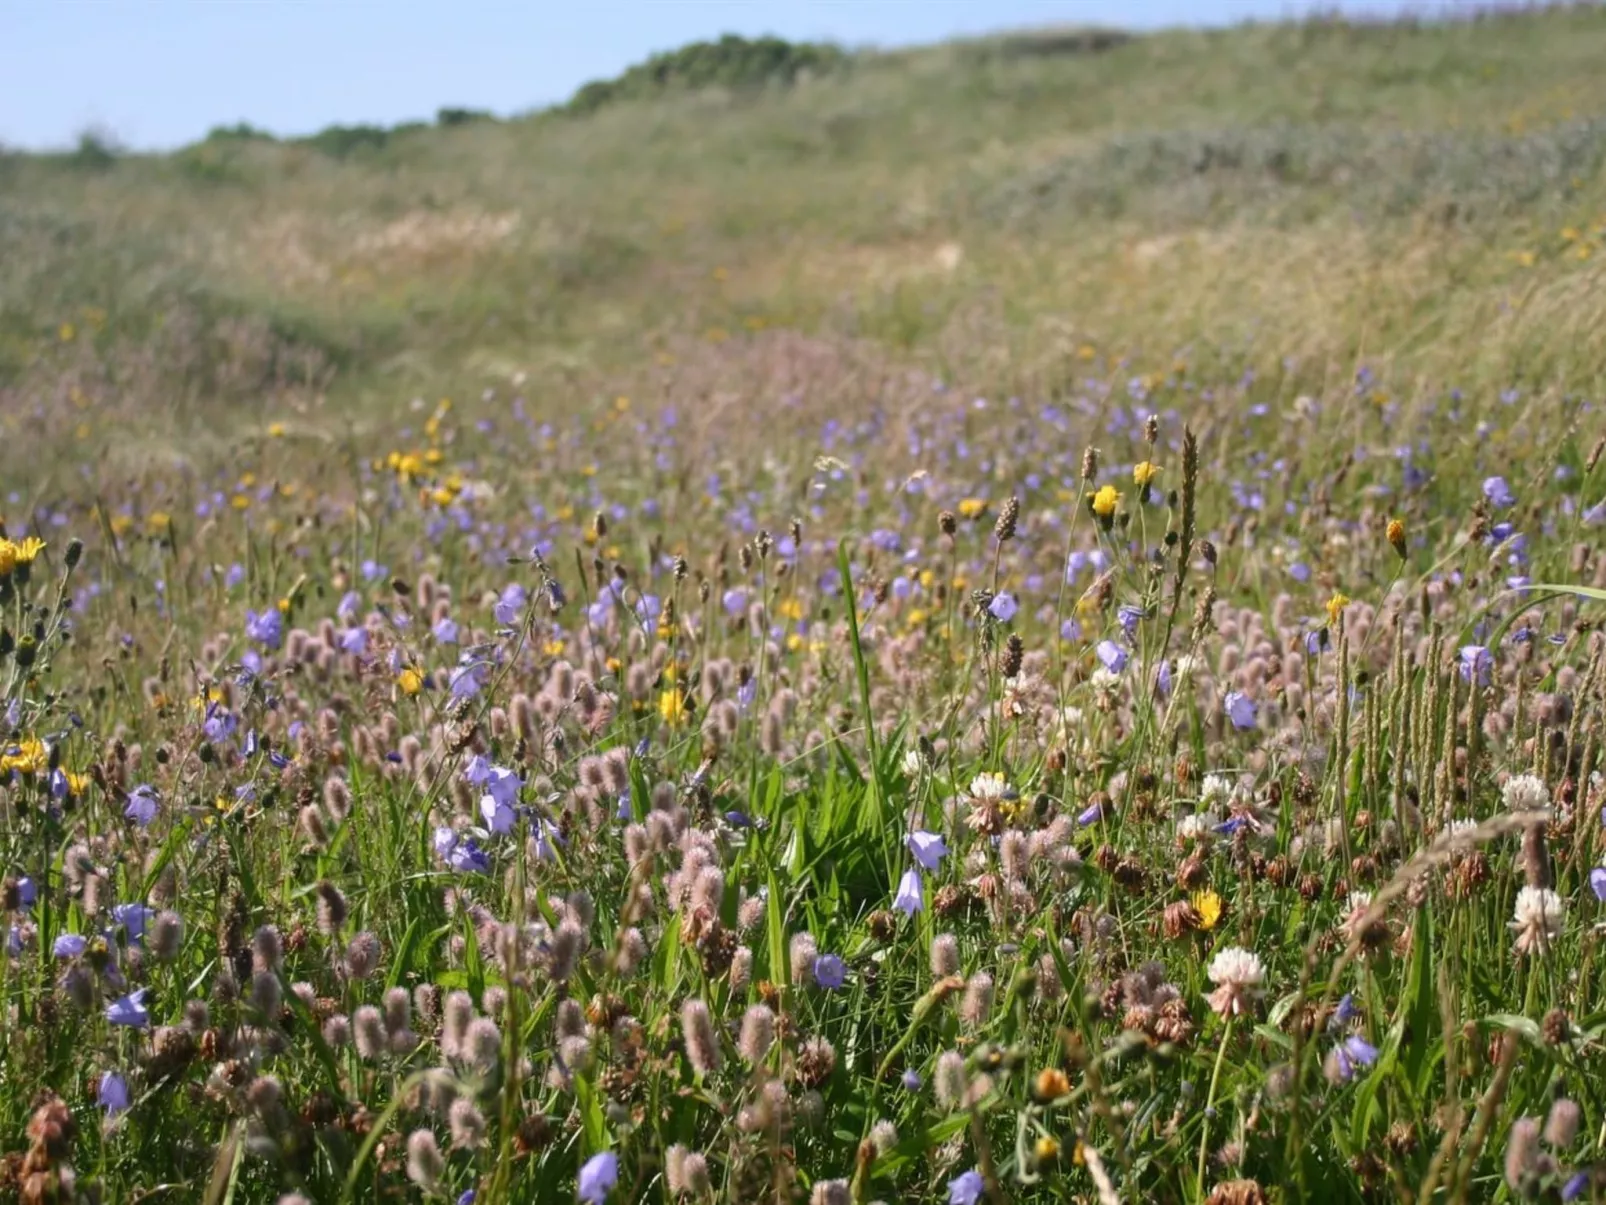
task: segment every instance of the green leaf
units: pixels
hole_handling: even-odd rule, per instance
[[[1557,594],[1570,595],[1590,600],[1606,602],[1606,589],[1579,585],[1544,583],[1532,583],[1519,592],[1526,593],[1549,591]]]
[[[465,941],[465,968],[468,980],[468,989],[476,1002],[482,1000],[485,983],[485,972],[479,948],[479,942],[468,914],[465,910],[463,917],[463,926]]]
[[[788,963],[784,917],[782,911],[781,891],[775,873],[769,873],[766,906],[769,953],[769,979],[777,985],[785,985],[788,981]]]
[[[413,953],[419,941],[422,928],[422,917],[415,917],[409,925],[398,948],[396,957],[392,960],[386,983],[387,990],[397,986],[411,966]]]
[[[609,1133],[600,1097],[587,1077],[575,1076],[576,1097],[581,1121],[582,1148],[579,1156],[583,1160],[593,1154],[607,1149]]]
[[[1402,1068],[1415,1090],[1422,1091],[1423,1071],[1433,1061],[1439,1028],[1433,981],[1433,954],[1435,931],[1432,911],[1425,906],[1418,909],[1412,930],[1412,960],[1397,1012],[1397,1023],[1401,1031],[1400,1058]]]

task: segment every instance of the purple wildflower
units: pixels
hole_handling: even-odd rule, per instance
[[[73,933],[65,933],[57,936],[52,947],[52,952],[54,957],[61,960],[70,960],[81,956],[87,948],[87,939],[81,935]]]
[[[131,791],[124,810],[125,816],[141,827],[147,827],[154,819],[158,810],[158,796],[156,790],[148,784],[140,784]]]
[[[1246,730],[1254,727],[1256,720],[1256,709],[1254,703],[1243,693],[1234,691],[1227,694],[1224,701],[1224,709],[1231,723],[1237,730]]]
[[[580,1169],[578,1180],[578,1199],[588,1205],[602,1205],[617,1183],[619,1170],[617,1155],[611,1152],[603,1152],[591,1157]]]
[[[822,954],[815,958],[812,969],[815,981],[820,987],[830,990],[839,989],[844,985],[846,973],[844,961],[836,954]]]
[[[903,873],[892,906],[910,916],[923,909],[922,884],[919,872],[911,867]]]
[[[113,919],[124,928],[131,942],[141,941],[149,921],[156,915],[155,910],[142,903],[135,902],[116,905],[112,910]]]
[[[1598,867],[1590,871],[1589,880],[1590,887],[1597,899],[1606,902],[1606,868]]]
[[[148,989],[141,988],[114,1001],[106,1007],[105,1014],[108,1021],[113,1024],[141,1028],[147,1027],[150,1022],[150,1016],[144,1002]]]
[[[1461,646],[1458,654],[1459,670],[1462,680],[1470,682],[1475,681],[1481,685],[1488,685],[1492,674],[1493,662],[1492,655],[1487,647],[1476,645]]]
[[[985,1190],[985,1180],[979,1171],[972,1169],[963,1173],[948,1183],[948,1205],[974,1205],[980,1201]]]
[[[127,1081],[119,1072],[107,1071],[101,1075],[97,1088],[97,1103],[107,1112],[108,1116],[114,1116],[129,1109],[132,1101]]]
[[[941,860],[949,851],[941,835],[917,829],[906,838],[908,846],[916,861],[927,871],[937,871]]]
[[[1368,1067],[1375,1063],[1379,1055],[1378,1049],[1359,1035],[1349,1035],[1333,1052],[1339,1079],[1346,1081],[1351,1079],[1359,1068]]]
[[[1115,674],[1121,673],[1127,666],[1130,657],[1127,651],[1112,641],[1105,639],[1096,644],[1095,653],[1106,670]]]
[[[276,608],[269,608],[259,613],[248,609],[245,631],[248,639],[270,650],[276,650],[282,642],[284,618],[282,613]]]

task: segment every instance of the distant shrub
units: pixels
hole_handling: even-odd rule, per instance
[[[450,127],[495,120],[495,115],[486,110],[457,107],[442,107],[437,111],[436,123],[442,127]]]
[[[1133,35],[1121,30],[1089,27],[1081,28],[1032,30],[981,39],[962,45],[968,57],[1012,59],[1057,57],[1095,54],[1116,48],[1132,40]]]
[[[593,81],[580,88],[565,108],[575,114],[590,113],[617,101],[655,97],[671,91],[693,91],[715,87],[742,91],[776,84],[790,85],[805,76],[837,69],[849,58],[839,47],[818,43],[796,43],[773,37],[750,39],[728,34],[715,41],[703,41],[655,55],[613,79]]]
[[[95,171],[109,170],[115,165],[121,153],[121,149],[114,137],[106,131],[97,129],[86,129],[79,134],[76,148],[68,155],[68,161],[75,167]]]
[[[243,147],[239,144],[249,140],[209,139],[181,149],[172,156],[173,166],[183,175],[194,182],[206,184],[245,184],[248,178],[242,167]]]
[[[307,145],[334,158],[345,159],[358,153],[382,150],[389,142],[395,131],[383,127],[362,124],[350,126],[330,126],[302,140]]]
[[[237,141],[257,141],[276,142],[276,137],[271,133],[242,121],[232,126],[221,125],[213,127],[207,134],[205,141],[210,142]]]

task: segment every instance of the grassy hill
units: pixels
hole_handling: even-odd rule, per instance
[[[1252,365],[1296,359],[1319,378],[1350,371],[1361,356],[1437,382],[1524,379],[1593,388],[1606,361],[1599,250],[1606,213],[1606,9],[1578,5],[1440,24],[1314,22],[1122,37],[1053,31],[829,60],[829,68],[763,88],[684,87],[511,121],[467,120],[282,143],[231,130],[170,155],[110,155],[92,143],[73,155],[0,155],[0,380],[11,416],[39,411],[58,423],[64,378],[152,430],[202,408],[254,423],[266,412],[327,397],[343,416],[375,416],[410,396],[495,382],[515,372],[589,388],[650,368],[676,339],[714,340],[773,327],[867,338],[902,358],[945,365],[959,340],[978,388],[1053,382],[1088,346],[1127,357],[1135,369],[1222,357]]]

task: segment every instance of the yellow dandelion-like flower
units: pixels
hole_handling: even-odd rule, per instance
[[[1326,610],[1330,626],[1336,626],[1345,609],[1352,601],[1350,597],[1340,592],[1335,592],[1326,603]]]
[[[1113,517],[1121,498],[1120,492],[1113,485],[1105,485],[1095,492],[1089,495],[1091,507],[1095,515],[1102,519],[1109,519]]]
[[[9,540],[0,539],[0,578],[4,578],[10,575],[17,562],[17,546]]]
[[[49,752],[43,742],[35,737],[24,737],[0,754],[0,777],[15,772],[25,775],[41,774],[49,768]]]
[[[1221,917],[1223,909],[1221,897],[1213,890],[1205,889],[1194,893],[1190,898],[1190,902],[1199,918],[1199,928],[1206,931],[1214,929]]]
[[[421,671],[414,667],[409,666],[402,669],[396,678],[396,684],[403,694],[410,696],[417,695],[422,688],[424,677]]]
[[[1061,1149],[1058,1140],[1049,1135],[1042,1135],[1036,1141],[1034,1147],[1034,1154],[1039,1162],[1046,1163],[1053,1161],[1058,1155]]]
[[[683,722],[686,712],[684,695],[678,689],[672,688],[661,692],[658,702],[658,710],[661,718],[665,723],[674,726]]]
[[[267,429],[267,433],[270,438],[281,438],[285,436],[286,432],[286,425],[282,422],[272,422]]]
[[[973,520],[978,518],[986,512],[989,504],[987,500],[975,497],[967,497],[960,501],[957,508],[960,515],[967,520]]]
[[[16,551],[16,563],[21,564],[31,564],[36,558],[47,546],[45,542],[35,537],[27,537],[15,545]]]
[[[1389,521],[1386,528],[1386,538],[1397,554],[1403,559],[1407,554],[1405,525],[1402,520],[1396,518]]]
[[[1135,465],[1133,469],[1133,482],[1139,487],[1147,487],[1156,475],[1161,471],[1161,467],[1149,461],[1144,461]]]

